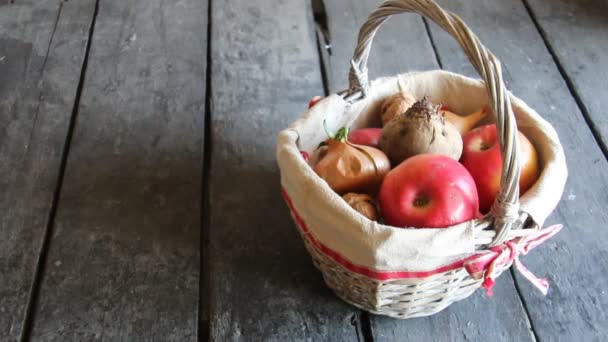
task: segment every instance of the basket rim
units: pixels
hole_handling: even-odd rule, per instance
[[[409,77],[417,75],[430,75],[435,74],[441,77],[447,76],[456,78],[466,82],[474,83],[481,88],[486,88],[482,80],[478,78],[473,78],[457,73],[440,69],[417,71],[411,71],[391,76],[385,76],[379,77],[370,82],[370,90],[382,82],[389,82],[394,79],[402,77]],[[552,128],[549,122],[544,119],[532,108],[528,106],[525,102],[509,92],[509,95],[514,108],[520,112],[534,117],[534,119],[544,122],[544,124]],[[299,121],[297,120],[279,133],[279,135],[291,136],[290,143],[300,151],[298,146],[299,134],[293,125]],[[343,98],[344,91],[340,91],[329,95],[320,100],[318,104],[328,101],[340,101],[346,106],[352,105],[348,101]],[[470,220],[462,223],[470,223],[476,226],[486,228],[490,225],[488,221],[492,213],[488,213],[482,218]],[[383,224],[379,224],[383,227],[400,230],[407,229],[438,229],[436,228],[395,227]],[[363,218],[366,223],[374,222],[360,214],[345,203],[344,208],[355,213]],[[304,168],[302,172],[317,179],[318,177],[310,167]],[[533,217],[533,220],[538,228],[544,224],[544,219],[540,220]],[[524,194],[520,200],[524,209],[527,200],[530,200]],[[303,116],[314,110],[314,107],[306,111]],[[322,182],[321,186],[329,187],[326,183]],[[566,172],[568,172],[564,161],[563,166]],[[531,141],[536,146],[539,142],[535,141]],[[563,155],[563,150],[559,144],[561,154]],[[546,175],[541,173],[539,179]],[[444,228],[451,228],[459,225],[457,225]],[[302,166],[308,165],[302,162]],[[545,169],[544,164],[541,170]],[[296,136],[292,137],[294,132]],[[554,137],[557,138],[556,132]],[[526,211],[522,208],[521,211]]]

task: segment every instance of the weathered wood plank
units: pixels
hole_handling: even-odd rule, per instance
[[[211,206],[209,239],[210,277],[210,340],[215,341],[279,341],[324,340],[335,341],[356,340],[356,330],[350,323],[356,310],[339,301],[325,286],[320,275],[314,268],[280,195],[279,175],[275,159],[276,134],[303,112],[310,97],[323,92],[309,1],[287,0],[275,2],[261,0],[215,1],[212,7],[212,103],[210,192]]]
[[[132,341],[195,341],[197,332],[202,154],[206,57],[206,31],[207,5],[205,1],[190,0],[168,3],[161,0],[100,1],[79,109],[41,287],[32,335],[34,340],[55,341],[117,340]]]
[[[605,51],[608,44],[608,27],[606,23],[608,16],[608,2],[604,1],[582,0],[572,1],[560,0],[549,3],[536,0],[528,0],[527,2],[545,37],[564,70],[567,78],[576,94],[582,101],[583,108],[589,115],[600,137],[604,148],[608,143],[608,118],[605,114],[605,109],[608,104],[605,94],[608,89],[608,56]]]
[[[608,191],[608,164],[594,140],[584,120],[523,5],[519,0],[503,1],[498,2],[487,0],[472,3],[462,0],[440,1],[461,16],[473,30],[502,61],[507,71],[508,87],[553,124],[560,136],[570,168],[570,174],[563,198],[557,210],[547,224],[562,223],[566,226],[557,236],[522,259],[528,267],[539,275],[548,275],[552,287],[545,298],[520,276],[516,277],[532,320],[536,335],[543,341],[603,341],[608,334],[607,318],[608,297],[604,288],[608,273],[606,268],[608,231],[602,228],[608,225],[608,214],[605,209]],[[461,67],[465,62],[465,57],[447,35],[434,26],[433,33],[440,55],[444,57],[444,66],[453,71],[468,73],[466,69]]]
[[[379,316],[370,316],[375,340],[380,341],[424,340],[443,341],[476,340],[489,336],[498,341],[530,340],[529,323],[510,274],[504,274],[496,288],[494,297],[490,298],[481,290],[462,302],[453,305],[442,312],[431,317],[401,321]],[[416,70],[438,69],[439,67],[423,21],[418,15],[405,14],[389,19],[378,32],[369,59],[370,79],[381,76]],[[356,34],[367,17],[380,2],[371,3],[347,0],[327,2],[333,53],[331,57],[331,73],[338,83],[347,79],[348,66],[356,40]],[[493,314],[488,317],[488,311]]]
[[[421,17],[416,15],[404,16],[389,19],[377,33],[369,58],[370,80],[383,76],[388,76],[408,71],[437,69],[436,59]],[[332,87],[330,91],[334,92],[346,89],[348,85],[348,71],[360,28],[370,14],[382,1],[331,0],[325,2],[328,17],[329,29],[332,39],[332,53],[328,72]]]
[[[64,3],[49,1],[22,0],[14,4],[3,4],[0,8],[0,341],[17,341],[23,333],[24,322],[41,249],[55,190],[83,58],[86,41],[94,10],[92,1]]]

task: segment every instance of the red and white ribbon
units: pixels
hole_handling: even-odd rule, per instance
[[[528,252],[558,233],[562,229],[562,225],[553,225],[528,236],[511,240],[501,245],[493,247],[489,250],[479,254],[465,262],[464,267],[471,276],[475,279],[484,279],[482,286],[485,288],[490,297],[492,294],[492,288],[495,284],[496,270],[507,265],[512,262],[516,269],[528,280],[546,296],[549,285],[547,279],[538,278],[523,265],[519,259],[519,255],[526,255]]]

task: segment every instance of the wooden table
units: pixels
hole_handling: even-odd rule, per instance
[[[608,114],[608,1],[478,0],[444,0],[440,3],[460,15],[504,64],[507,86],[556,126],[565,150],[571,172],[561,203],[547,224],[564,223],[566,230],[522,260],[533,272],[550,277],[551,291],[544,298],[517,273],[506,273],[499,279],[494,297],[488,298],[482,291],[434,316],[402,321],[366,314],[340,301],[325,287],[290,220],[279,193],[279,179],[274,154],[276,133],[303,112],[311,96],[343,90],[358,28],[377,3],[373,1],[327,0],[324,5],[298,0],[177,0],[0,0],[0,341],[186,341],[190,340],[311,341],[606,341],[608,336],[608,209]],[[391,19],[379,32],[370,61],[371,77],[407,71],[440,68],[477,76],[455,43],[435,26],[412,14]],[[331,52],[316,40],[315,19],[330,31]]]

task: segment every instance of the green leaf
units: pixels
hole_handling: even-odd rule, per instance
[[[338,130],[333,139],[338,141],[341,142],[347,142],[348,140],[348,136],[349,130],[347,127],[343,127]]]
[[[349,130],[347,127],[343,127],[339,129],[336,133],[337,134],[332,134],[327,127],[326,123],[326,119],[324,119],[323,123],[323,127],[328,137],[337,141],[342,142],[346,142],[348,139]]]

